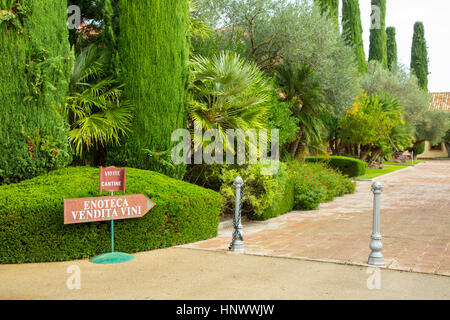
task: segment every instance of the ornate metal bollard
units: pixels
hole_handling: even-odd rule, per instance
[[[236,204],[235,211],[233,219],[234,228],[232,236],[232,241],[228,249],[233,252],[244,252],[244,245],[242,228],[241,217],[242,200],[243,188],[243,181],[241,177],[237,177],[234,181],[234,185],[236,188]]]
[[[383,246],[381,241],[382,237],[380,231],[380,198],[382,190],[382,186],[381,183],[376,181],[372,185],[372,191],[374,194],[373,217],[373,231],[371,236],[370,249],[372,250],[369,256],[368,260],[368,264],[373,265],[384,265],[384,259],[381,251],[382,251]]]

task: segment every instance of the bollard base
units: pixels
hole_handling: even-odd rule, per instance
[[[229,247],[229,251],[233,252],[242,253],[245,251],[244,246],[244,242],[239,240],[236,240],[231,243]]]
[[[368,262],[369,265],[374,265],[381,266],[385,265],[384,259],[381,253],[379,252],[374,252],[376,253],[372,253],[369,255]]]

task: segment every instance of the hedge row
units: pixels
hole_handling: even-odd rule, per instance
[[[357,177],[365,174],[368,166],[366,162],[356,159],[347,157],[337,156],[332,156],[328,158],[322,157],[308,157],[304,160],[307,162],[325,162],[331,167],[338,170],[343,174],[352,177]]]
[[[336,197],[355,192],[356,184],[349,178],[342,175],[339,171],[333,170],[325,163],[307,163],[296,161],[285,163],[280,162],[277,172],[272,175],[263,174],[262,168],[269,168],[260,163],[243,167],[223,170],[221,177],[223,183],[220,191],[223,197],[222,214],[233,214],[235,207],[235,188],[233,184],[235,177],[240,176],[244,182],[242,213],[253,220],[266,220],[294,210],[316,210],[322,202],[332,201]]]
[[[59,0],[0,0],[0,185],[19,181],[35,177],[48,171],[66,166],[71,160],[68,142],[68,127],[61,111],[64,105],[70,77],[72,62],[66,22],[67,18],[67,2]]]
[[[102,222],[68,225],[64,225],[63,199],[101,196],[109,193],[98,193],[98,169],[85,167],[73,167],[58,170],[42,176],[13,185],[0,186],[0,263],[11,263],[63,261],[90,257],[110,251],[110,222]],[[217,236],[221,202],[221,196],[216,192],[170,178],[158,173],[136,169],[127,169],[127,194],[143,194],[156,203],[155,207],[142,218],[117,221],[115,225],[115,251],[132,253],[183,244]]]

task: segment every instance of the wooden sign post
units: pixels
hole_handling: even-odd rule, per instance
[[[135,258],[132,255],[114,251],[114,221],[118,220],[142,217],[156,205],[151,200],[140,194],[136,195],[130,195],[114,196],[114,191],[120,191],[125,192],[126,173],[126,169],[119,169],[114,167],[104,168],[100,167],[99,187],[101,191],[106,190],[111,192],[111,196],[73,199],[64,199],[64,224],[72,224],[102,221],[110,221],[111,225],[111,252],[103,254],[93,257],[90,261],[96,263],[116,263],[129,261]]]

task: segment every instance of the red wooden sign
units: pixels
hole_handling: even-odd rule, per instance
[[[126,177],[126,169],[119,169],[113,166],[106,168],[100,167],[99,176],[99,189],[101,193],[104,190],[111,192],[117,191],[121,191],[125,193]]]
[[[64,200],[64,224],[86,223],[88,222],[105,221],[126,219],[143,217],[143,216],[156,205],[151,200],[142,195],[127,195],[125,196],[119,196],[97,197],[89,198],[67,199]]]

